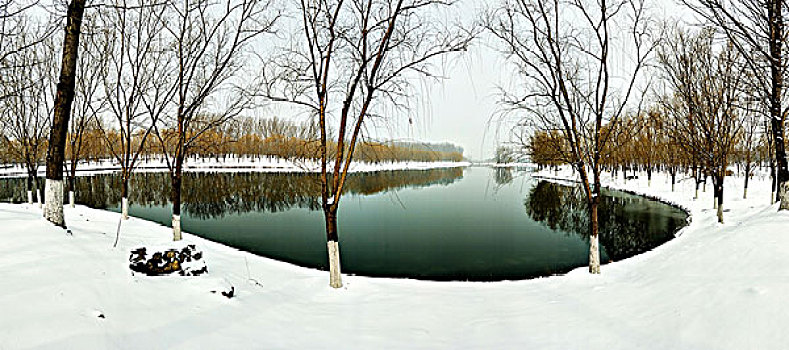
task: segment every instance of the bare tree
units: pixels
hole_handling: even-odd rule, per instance
[[[103,94],[103,79],[107,74],[107,67],[109,47],[101,34],[101,28],[97,27],[95,18],[88,17],[86,20],[84,34],[85,38],[81,41],[77,67],[77,79],[80,83],[76,85],[75,96],[67,141],[68,175],[68,185],[69,203],[73,208],[75,204],[75,187],[76,171],[78,164],[85,156],[84,147],[84,135],[87,130],[93,129],[93,122],[104,109],[108,100]]]
[[[49,146],[47,156],[46,179],[46,207],[44,211],[44,217],[54,224],[62,227],[66,227],[63,209],[63,171],[65,159],[65,148],[70,116],[76,81],[76,68],[81,26],[86,0],[71,0],[68,6],[62,52],[61,69],[54,106],[54,115],[49,140]]]
[[[436,15],[454,1],[422,0],[334,0],[330,1],[302,0],[295,7],[299,10],[291,44],[277,49],[284,53],[265,63],[262,75],[263,93],[269,100],[286,102],[305,107],[318,121],[320,140],[318,150],[320,160],[321,206],[324,212],[331,286],[337,288],[342,287],[340,267],[337,222],[337,214],[349,167],[354,159],[354,151],[365,127],[378,116],[407,111],[407,104],[412,88],[412,79],[436,76],[434,62],[448,53],[465,50],[474,34],[461,29],[451,29]],[[331,130],[335,131],[333,144]]]
[[[633,134],[634,150],[635,155],[642,167],[647,172],[648,186],[651,186],[653,172],[659,159],[658,146],[659,148],[658,137],[658,131],[657,123],[659,122],[660,114],[657,110],[650,110],[646,113],[641,113],[635,116],[635,121],[639,131]]]
[[[543,131],[557,131],[567,144],[567,158],[578,173],[589,205],[590,241],[589,270],[593,274],[601,273],[598,240],[598,209],[601,187],[600,178],[601,168],[607,156],[608,144],[617,138],[616,133],[622,129],[617,127],[625,114],[628,103],[635,91],[638,75],[655,48],[655,41],[651,35],[652,23],[646,15],[643,1],[631,0],[606,1],[562,0],[543,1],[537,0],[503,0],[498,7],[487,14],[484,26],[499,40],[501,52],[514,64],[522,81],[522,94],[504,92],[502,103],[512,111],[525,114],[525,121],[519,124]],[[630,65],[615,64],[613,50],[630,54]]]
[[[98,9],[96,33],[91,41],[91,51],[96,52],[103,52],[107,60],[107,73],[103,75],[103,88],[109,113],[112,117],[111,122],[96,120],[96,125],[108,127],[110,129],[101,128],[109,152],[121,168],[121,210],[123,219],[128,219],[129,182],[149,135],[153,132],[158,115],[151,115],[145,107],[144,96],[151,91],[158,91],[162,77],[168,73],[162,70],[166,64],[165,47],[169,44],[163,36],[166,6],[147,2],[142,0],[119,0],[115,5]],[[90,109],[94,107],[89,104],[87,110],[97,118],[103,116]]]
[[[746,76],[740,55],[731,45],[727,45],[718,52],[714,51],[713,43],[715,31],[708,28],[697,34],[677,30],[659,51],[659,59],[663,67],[667,80],[673,89],[673,96],[665,98],[662,103],[664,107],[671,115],[670,121],[677,144],[687,149],[689,153],[694,154],[705,171],[712,175],[714,187],[714,205],[718,210],[718,221],[723,223],[723,184],[728,166],[741,128],[740,118],[742,98],[742,92],[739,88]]]
[[[746,101],[741,102],[740,125],[740,133],[738,137],[737,153],[738,153],[738,163],[743,166],[744,183],[743,198],[746,200],[750,179],[753,174],[754,166],[758,161],[758,149],[763,135],[760,131],[763,119],[759,109],[760,105],[759,101]]]
[[[772,134],[771,129],[770,123],[766,120],[764,120],[762,129],[764,133],[767,137],[763,141],[766,146],[768,165],[770,169],[771,188],[770,201],[771,204],[774,204],[777,199],[777,183],[775,154],[773,151],[774,149],[774,138],[769,136]]]
[[[51,39],[41,41],[42,27],[36,28],[31,22],[14,38],[20,42],[18,46],[26,46],[26,49],[6,58],[7,65],[4,73],[14,78],[7,80],[0,86],[5,97],[2,101],[2,117],[6,132],[3,136],[7,148],[25,166],[27,173],[27,197],[30,204],[33,200],[33,191],[39,204],[43,201],[38,183],[38,168],[44,158],[44,151],[47,144],[46,134],[49,130],[54,94],[53,88],[56,68],[55,55],[57,51],[54,43]],[[28,46],[29,41],[36,41],[36,46]]]
[[[4,85],[8,84],[12,84],[16,76],[7,70],[19,67],[16,67],[22,60],[13,60],[13,56],[21,54],[39,44],[51,34],[51,26],[44,29],[33,28],[34,24],[26,14],[29,9],[36,5],[37,1],[33,0],[0,0],[0,84]],[[0,93],[0,101],[9,96],[19,92],[10,90],[6,88],[3,93]],[[25,37],[21,41],[20,37]]]
[[[789,209],[789,170],[787,164],[784,136],[785,120],[788,109],[783,104],[784,93],[783,82],[786,71],[786,36],[785,29],[786,13],[789,8],[787,2],[782,0],[681,0],[690,8],[720,29],[742,56],[749,70],[755,79],[748,84],[754,84],[758,93],[756,97],[765,105],[772,135],[777,172],[778,196],[781,202],[779,210]]]
[[[656,131],[656,142],[658,146],[656,151],[659,155],[659,160],[671,177],[671,187],[673,193],[677,180],[677,175],[682,166],[686,166],[688,162],[686,158],[687,154],[683,148],[677,143],[677,139],[672,134],[671,123],[668,115],[663,110],[656,110],[651,113],[651,117],[653,118]]]
[[[169,51],[167,71],[172,73],[168,76],[156,75],[163,83],[159,94],[148,94],[144,100],[145,105],[151,116],[163,116],[170,114],[172,118],[162,119],[163,127],[156,126],[156,133],[170,173],[172,187],[170,196],[173,210],[172,227],[175,241],[181,240],[181,192],[184,161],[190,149],[204,133],[225,123],[239,114],[250,105],[250,95],[238,87],[236,78],[240,72],[248,45],[261,34],[270,32],[279,14],[274,12],[269,0],[230,0],[219,2],[204,0],[178,0],[170,3],[167,8],[172,15],[164,29],[173,48]]]

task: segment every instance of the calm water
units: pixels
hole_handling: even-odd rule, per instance
[[[393,171],[351,175],[339,211],[339,232],[343,273],[351,274],[441,280],[490,280],[521,279],[562,273],[587,264],[588,251],[586,209],[578,189],[532,179],[527,173],[508,169],[457,168],[419,171]],[[305,266],[326,269],[327,264],[324,224],[317,197],[320,189],[317,176],[306,174],[232,173],[201,174],[186,173],[182,224],[185,231],[264,256]],[[674,237],[674,233],[685,224],[686,214],[668,205],[619,192],[605,192],[600,207],[602,258],[604,262],[626,258],[653,248]],[[138,174],[133,178],[130,214],[170,225],[170,207],[168,202],[169,182],[167,174]],[[117,175],[101,175],[78,179],[78,202],[94,207],[118,211],[120,199]],[[23,180],[0,180],[0,199],[19,201],[25,200]]]

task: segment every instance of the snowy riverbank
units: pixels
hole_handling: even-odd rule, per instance
[[[247,157],[231,157],[226,159],[206,158],[190,158],[185,161],[184,171],[189,172],[280,172],[284,173],[305,172],[320,172],[320,163],[316,161],[309,161],[285,159],[274,157],[251,158]],[[452,162],[444,161],[430,162],[404,161],[402,162],[380,162],[376,163],[364,162],[352,162],[349,169],[350,172],[361,172],[403,170],[415,170],[470,166],[471,162]],[[83,176],[104,173],[118,172],[121,168],[115,160],[97,161],[78,163],[77,168],[77,176]],[[142,159],[137,162],[134,172],[168,172],[167,162],[162,159]],[[0,166],[0,177],[21,177],[26,176],[26,170],[22,165]],[[37,171],[40,176],[45,176],[45,167],[41,166]]]
[[[172,237],[169,228],[135,218],[124,223],[118,248],[111,248],[119,214],[81,207],[65,209],[72,236],[44,222],[37,206],[0,204],[0,328],[0,349],[37,348],[275,349],[331,348],[352,349],[428,348],[461,349],[779,349],[789,344],[789,334],[782,329],[789,321],[789,260],[784,257],[789,241],[789,213],[777,211],[777,205],[769,205],[768,181],[754,179],[747,200],[742,199],[742,179],[727,179],[725,225],[717,224],[710,189],[694,201],[692,180],[678,183],[675,193],[663,174],[656,174],[649,187],[645,176],[626,182],[606,178],[608,185],[655,196],[690,210],[693,220],[679,237],[643,255],[603,266],[601,276],[588,275],[583,267],[563,276],[524,281],[488,283],[436,282],[343,276],[344,288],[336,291],[328,287],[328,272],[306,269],[242,252],[186,234],[185,239],[204,251],[209,268],[208,276],[188,278],[151,278],[131,275],[127,267],[128,251],[136,246],[164,244]],[[232,287],[237,295],[231,300],[211,291]],[[569,173],[544,174],[569,179]]]

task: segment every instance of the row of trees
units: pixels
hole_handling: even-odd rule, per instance
[[[697,32],[674,28],[669,36],[657,50],[657,59],[665,80],[672,92],[667,94],[657,94],[657,101],[642,112],[625,115],[611,133],[616,136],[603,151],[601,165],[615,176],[619,173],[627,180],[629,171],[643,170],[650,183],[654,171],[662,170],[670,174],[673,190],[678,174],[685,173],[695,180],[697,197],[699,187],[711,178],[719,222],[723,222],[723,182],[734,165],[745,180],[743,197],[747,197],[748,183],[755,167],[769,167],[773,180],[772,201],[777,200],[777,167],[770,127],[760,115],[758,101],[753,100],[745,64],[742,57],[731,44],[715,49],[715,28],[708,27]],[[527,146],[533,161],[541,167],[572,163],[566,140],[557,131],[537,131],[531,137]]]
[[[235,120],[227,126],[210,130],[200,135],[189,152],[188,157],[222,159],[245,157],[253,160],[265,157],[273,157],[300,161],[319,160],[318,144],[314,126],[308,123],[301,124],[276,118],[249,118],[243,117]],[[118,130],[109,128],[98,119],[81,120],[74,117],[67,138],[66,151],[67,185],[69,202],[73,207],[75,200],[75,181],[79,163],[104,161],[115,157],[113,150],[122,149],[125,142],[131,144],[140,160],[147,161],[160,159],[164,152],[160,143],[145,141],[146,133],[139,131],[131,136],[130,141],[126,141]],[[8,135],[0,141],[0,163],[7,165],[22,164],[27,172],[29,202],[32,202],[32,194],[37,192],[38,170],[43,161],[48,139],[41,134],[48,129],[48,120],[45,113],[37,114],[19,113],[23,118],[9,118],[9,129],[20,133]],[[461,161],[463,157],[462,150],[451,152],[441,150],[443,145],[402,142],[385,142],[363,141],[357,147],[355,158],[361,161],[378,163],[383,162],[414,161]],[[335,149],[337,144],[330,142],[328,148]],[[170,128],[160,132],[175,133]],[[166,148],[173,148],[173,144],[168,144]]]
[[[15,31],[3,32],[3,76],[10,78],[2,84],[4,96],[0,108],[4,129],[2,135],[12,161],[22,159],[33,179],[45,146],[47,148],[47,206],[44,215],[57,224],[65,226],[62,210],[64,160],[71,158],[69,173],[73,176],[84,149],[102,145],[104,151],[120,165],[124,198],[128,198],[128,178],[138,162],[143,147],[157,141],[170,169],[173,187],[170,199],[174,202],[174,233],[179,240],[179,214],[180,182],[183,160],[196,140],[205,132],[237,115],[247,104],[250,97],[234,79],[242,72],[242,61],[248,53],[247,48],[254,38],[269,31],[279,13],[268,12],[269,2],[254,0],[231,1],[224,4],[208,1],[171,1],[156,3],[141,1],[114,1],[89,4],[82,0],[69,2],[65,18],[56,16],[44,20],[27,13],[32,6],[16,7],[11,3],[4,6],[16,9],[7,16]],[[53,28],[64,27],[63,45],[57,45]],[[59,2],[52,11],[60,13]],[[104,139],[97,143],[96,136]],[[59,67],[60,79],[56,80]]]
[[[519,90],[502,91],[502,104],[516,119],[513,130],[517,144],[540,166],[571,165],[579,175],[588,205],[590,240],[590,272],[599,274],[599,261],[597,209],[600,196],[600,176],[602,171],[621,172],[627,178],[627,171],[644,170],[650,179],[654,170],[669,172],[675,182],[678,172],[689,172],[696,180],[696,186],[712,179],[719,222],[723,222],[723,184],[731,166],[736,164],[741,168],[747,182],[755,166],[769,166],[774,179],[774,190],[782,210],[789,209],[789,176],[787,172],[784,135],[786,107],[782,82],[785,76],[786,38],[784,31],[787,3],[779,0],[683,0],[684,4],[704,20],[700,29],[687,29],[678,24],[659,27],[641,0],[561,1],[505,0],[487,14],[485,26],[499,42],[502,52],[516,69]],[[648,76],[642,72],[652,67],[656,69]]]
[[[332,287],[341,287],[336,217],[349,167],[353,159],[460,159],[461,154],[439,155],[427,150],[388,143],[365,142],[368,125],[382,121],[384,116],[408,115],[415,79],[437,79],[440,67],[433,65],[450,53],[464,51],[477,31],[454,27],[440,13],[452,3],[438,0],[300,0],[282,7],[269,0],[172,0],[156,2],[137,0],[70,0],[49,10],[57,15],[45,22],[26,13],[35,5],[1,0],[2,32],[0,59],[3,98],[0,102],[4,145],[19,152],[3,152],[8,159],[25,162],[32,179],[46,147],[47,170],[45,218],[65,228],[63,210],[64,168],[74,177],[78,160],[93,152],[110,158],[120,165],[123,218],[128,214],[129,178],[146,154],[156,153],[166,161],[170,180],[174,240],[180,240],[181,183],[185,159],[190,155],[225,154],[234,146],[239,154],[277,152],[282,155],[314,159],[320,162],[321,206],[325,214]],[[309,127],[257,133],[229,126],[246,110],[261,102],[282,103],[301,108],[310,118]],[[22,119],[25,132],[35,130],[37,134],[12,134],[9,128]],[[63,33],[62,45],[58,45],[54,33]]]

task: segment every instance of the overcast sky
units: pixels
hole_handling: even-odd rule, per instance
[[[391,132],[394,138],[412,139],[425,141],[450,142],[464,147],[466,157],[476,160],[484,159],[492,157],[497,143],[507,141],[509,129],[507,125],[498,125],[496,115],[499,110],[497,106],[497,85],[504,84],[511,73],[501,56],[487,44],[483,38],[466,53],[458,58],[446,75],[447,79],[423,88],[417,92],[422,105],[418,107],[413,124],[403,123],[402,119]],[[654,0],[652,4],[658,16],[675,17],[680,14],[686,22],[694,20],[692,13],[670,0],[666,1]],[[478,12],[478,8],[491,1],[462,0],[459,4],[464,16],[473,16]]]
[[[443,81],[423,84],[415,93],[415,104],[408,116],[395,116],[386,127],[372,133],[375,138],[440,142],[448,142],[461,146],[465,149],[465,156],[475,160],[487,159],[493,156],[496,145],[509,139],[509,126],[497,124],[497,86],[504,84],[511,74],[500,54],[493,49],[484,37],[472,45],[469,51],[456,57],[448,67]],[[650,0],[657,16],[674,16],[681,15],[685,21],[693,22],[693,15],[672,0]],[[462,21],[469,22],[477,19],[482,8],[498,0],[459,0],[457,11]],[[288,116],[295,113],[291,110],[274,107],[268,111],[282,117],[304,118],[304,116]]]

